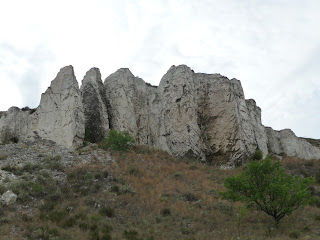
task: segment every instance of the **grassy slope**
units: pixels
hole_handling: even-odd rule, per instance
[[[223,178],[239,173],[242,169],[224,170],[211,166],[175,158],[162,151],[148,149],[141,146],[134,151],[111,153],[114,161],[110,163],[93,162],[67,169],[60,169],[66,176],[64,181],[56,181],[51,170],[56,167],[49,165],[29,166],[24,169],[19,169],[19,173],[28,184],[29,188],[22,183],[9,182],[2,186],[2,193],[11,184],[19,194],[18,202],[10,206],[3,206],[0,210],[0,239],[143,239],[238,239],[292,239],[296,238],[307,239],[319,239],[320,209],[316,206],[308,206],[295,212],[292,216],[286,217],[280,225],[280,229],[271,229],[272,219],[260,212],[249,212],[244,216],[239,214],[240,204],[222,200],[219,196],[219,191],[224,191]],[[319,169],[317,161],[305,166],[305,162],[295,159],[288,158],[283,161],[290,170],[300,174],[308,174],[308,169]],[[305,169],[302,173],[298,169]]]

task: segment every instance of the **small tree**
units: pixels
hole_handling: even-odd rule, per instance
[[[109,135],[107,138],[103,139],[100,143],[100,147],[104,148],[105,149],[111,149],[115,150],[120,151],[126,150],[132,147],[133,147],[135,142],[133,137],[128,134],[130,133],[126,132],[119,132],[115,130],[110,130]]]
[[[307,189],[314,181],[313,177],[303,178],[286,173],[284,168],[280,166],[280,162],[278,161],[272,162],[270,155],[267,158],[261,161],[253,161],[248,164],[246,170],[238,175],[233,177],[229,177],[225,179],[224,184],[227,189],[226,191],[221,193],[223,198],[234,201],[240,201],[246,204],[247,207],[255,207],[260,210],[273,217],[276,226],[278,226],[279,222],[285,215],[290,214],[295,210],[301,206],[302,207],[311,202],[312,198],[310,198],[311,192]]]

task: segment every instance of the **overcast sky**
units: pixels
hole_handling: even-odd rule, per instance
[[[291,128],[298,136],[311,137],[320,139],[320,47],[320,0],[314,0],[140,0],[92,0],[88,1],[74,0],[20,0],[0,1],[0,110],[4,111],[12,106],[25,107],[37,107],[41,96],[61,68],[67,65],[73,65],[79,84],[90,67],[98,67],[102,74],[103,79],[121,67],[129,67],[133,74],[155,85],[159,84],[161,78],[172,65],[186,64],[196,72],[217,73],[241,80],[246,98],[253,98],[261,108],[263,124],[278,129]]]

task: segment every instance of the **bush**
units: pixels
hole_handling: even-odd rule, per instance
[[[182,194],[181,198],[183,201],[190,202],[195,202],[199,200],[199,198],[192,193],[191,192],[187,192],[187,193]]]
[[[260,150],[255,150],[257,151],[253,154],[252,159],[253,160],[261,160],[263,157],[263,152]]]
[[[306,178],[302,178],[298,176],[293,176],[285,172],[285,168],[281,167],[279,161],[272,162],[269,155],[265,160],[252,162],[247,165],[247,170],[236,176],[225,178],[224,185],[228,189],[220,194],[225,199],[244,202],[249,207],[253,206],[269,215],[274,219],[276,226],[278,226],[279,222],[285,215],[290,214],[300,206],[304,206],[313,200],[310,196],[311,192],[308,188],[314,181],[313,177]]]
[[[163,217],[168,216],[172,215],[171,214],[171,210],[169,208],[165,208],[160,211],[160,212]]]
[[[133,230],[128,230],[130,231],[125,230],[123,233],[123,237],[128,240],[139,240],[142,238],[139,238],[139,233],[137,231]]]
[[[99,214],[102,216],[106,216],[110,218],[113,217],[114,217],[114,210],[112,208],[108,207],[103,207],[99,210]]]
[[[101,141],[99,145],[100,145],[100,147],[106,150],[109,149],[120,151],[123,151],[129,149],[133,147],[135,142],[133,137],[128,134],[130,133],[126,132],[118,132],[115,130],[110,130],[109,135],[109,136]]]

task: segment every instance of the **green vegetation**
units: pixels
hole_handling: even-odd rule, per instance
[[[309,187],[314,181],[313,177],[303,178],[297,176],[293,176],[285,172],[285,169],[281,166],[279,161],[272,162],[271,157],[270,156],[261,161],[254,161],[248,164],[246,170],[238,175],[226,178],[224,182],[227,191],[221,193],[223,198],[235,201],[240,201],[244,203],[249,207],[253,206],[271,216],[274,220],[277,227],[280,220],[285,216],[292,213],[295,210],[301,206],[304,206],[311,202]]]
[[[109,149],[118,151],[122,151],[127,150],[133,147],[135,143],[135,141],[133,137],[128,134],[130,133],[126,132],[119,132],[115,130],[110,130],[109,135],[109,136],[101,141],[99,145],[100,145],[100,147],[106,150]]]
[[[252,158],[252,160],[261,160],[263,157],[263,152],[261,150],[257,150],[253,155]]]
[[[229,201],[221,198],[219,192],[228,190],[223,184],[224,179],[237,176],[250,168],[242,167],[234,169],[224,169],[181,158],[176,158],[163,151],[145,147],[136,146],[133,150],[105,152],[90,145],[86,150],[85,160],[97,154],[100,160],[84,161],[72,166],[63,163],[64,155],[47,157],[42,155],[38,162],[33,161],[25,163],[2,165],[7,172],[0,186],[0,194],[10,189],[18,195],[17,203],[7,206],[0,204],[0,225],[1,239],[43,239],[68,240],[137,239],[141,240],[176,239],[280,239],[288,240],[293,238],[306,239],[319,239],[320,205],[309,205],[292,212],[291,217],[284,217],[281,221],[281,229],[273,228],[274,219],[266,214],[257,214],[261,212],[252,206],[249,212],[244,203]],[[302,176],[302,170],[309,176],[319,174],[320,161],[309,162],[286,158],[281,161],[285,168]],[[111,155],[112,161],[105,162],[106,155]],[[315,185],[313,191],[315,195],[320,194],[316,190],[319,185]]]

